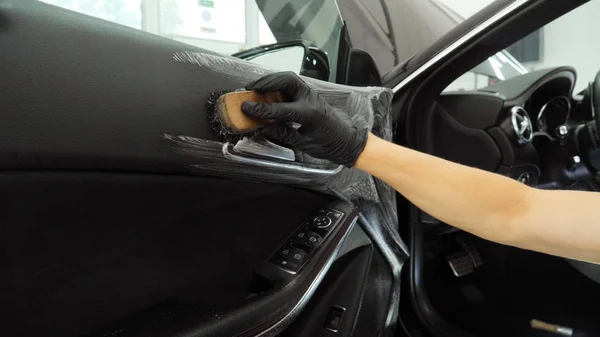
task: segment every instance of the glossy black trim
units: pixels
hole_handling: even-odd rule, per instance
[[[431,303],[425,288],[423,271],[425,267],[424,260],[424,238],[423,227],[427,225],[418,222],[420,210],[413,205],[410,205],[410,233],[411,241],[409,267],[409,288],[411,293],[410,298],[412,307],[420,322],[427,331],[437,337],[471,337],[473,336],[452,325],[439,315]]]
[[[256,57],[277,51],[278,50],[293,47],[302,47],[304,50],[304,55],[300,72],[301,75],[325,81],[329,80],[331,66],[326,51],[310,45],[309,41],[299,40],[289,40],[291,41],[280,42],[272,44],[257,46],[231,55],[234,57],[247,60],[251,60]]]
[[[360,49],[352,48],[350,51],[347,76],[345,82],[345,84],[353,86],[380,86],[382,85],[380,73],[374,60],[368,53]]]
[[[459,24],[434,43],[411,58],[393,68],[393,69],[383,74],[382,78],[384,85],[389,88],[393,88],[435,56],[448,47],[454,42],[469,32],[474,28],[480,25],[504,8],[518,0],[496,0],[483,9]]]
[[[382,332],[380,336],[394,336],[397,327],[398,317],[398,311],[400,302],[401,278],[401,272],[404,263],[409,256],[407,247],[402,240],[396,228],[389,228],[384,221],[380,220],[381,216],[371,205],[361,205],[361,212],[358,223],[378,249],[386,261],[392,274],[392,285],[386,312],[387,312]]]
[[[338,52],[338,59],[336,77],[336,83],[345,84],[347,80],[347,76],[349,59],[350,51],[352,47],[346,24],[344,23],[340,37]]]

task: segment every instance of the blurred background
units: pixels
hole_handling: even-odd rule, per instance
[[[275,43],[276,39],[258,6],[256,0],[42,0],[45,2],[166,37],[220,53],[230,54],[260,45]],[[440,37],[458,23],[490,4],[494,0],[344,0],[338,2],[338,9],[349,25],[350,36],[354,46],[368,51],[375,59],[382,75]],[[597,60],[600,55],[600,44],[596,42],[596,32],[592,27],[600,12],[600,1],[594,1],[553,22],[506,49],[525,69],[530,70],[553,66],[570,65],[576,68],[580,76],[575,92],[582,91],[597,71]],[[334,0],[305,0],[301,1],[281,0],[269,4],[274,12],[266,17],[277,18],[289,6],[296,13],[302,12],[302,6],[335,6]],[[473,74],[467,74],[451,89],[462,90],[473,89]],[[382,32],[370,32],[364,28],[367,20],[375,20]],[[357,26],[361,26],[360,33],[354,34]],[[372,38],[379,35],[386,38]]]

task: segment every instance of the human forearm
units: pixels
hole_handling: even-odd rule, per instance
[[[600,227],[596,224],[600,216],[600,194],[564,191],[542,191],[531,188],[503,176],[454,163],[387,142],[367,133],[365,129],[351,125],[342,117],[300,78],[291,72],[271,74],[247,85],[247,89],[265,92],[282,91],[290,98],[289,102],[268,104],[244,102],[241,109],[251,117],[261,120],[274,120],[279,122],[265,127],[259,131],[269,139],[299,150],[317,158],[326,159],[340,165],[355,166],[385,181],[423,210],[442,221],[489,240],[552,254],[600,263]],[[290,122],[301,124],[300,129],[291,127]]]
[[[477,235],[497,242],[510,243],[517,240],[518,232],[511,226],[513,218],[520,217],[526,210],[526,201],[531,189],[513,180],[491,173],[461,165],[393,144],[380,139],[370,134],[366,147],[357,160],[356,167],[384,180],[418,207],[442,221]]]
[[[514,218],[515,225],[520,227],[519,241],[513,243],[514,246],[589,262],[600,263],[600,193],[593,192],[558,190],[532,190],[534,191],[529,199],[527,211],[521,214],[520,218]]]
[[[600,264],[600,194],[591,192],[538,190],[526,186],[506,177],[451,162],[390,143],[370,135],[366,146],[355,166],[385,181],[421,209],[444,222],[492,241],[541,252]]]

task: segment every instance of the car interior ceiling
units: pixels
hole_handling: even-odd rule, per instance
[[[571,327],[593,336],[600,335],[600,325],[596,319],[600,297],[600,285],[589,274],[585,274],[570,260],[493,243],[447,226],[423,212],[413,209],[409,223],[411,228],[403,234],[411,238],[411,266],[403,271],[412,299],[402,305],[416,308],[417,316],[412,319],[424,320],[427,331],[437,336],[547,336],[546,332],[533,331],[528,323],[534,318]],[[535,187],[538,182],[550,179],[551,165],[566,165],[564,160],[557,164],[548,159],[562,155],[555,149],[549,152],[546,141],[534,138],[535,147],[517,145],[509,139],[510,152],[501,146],[507,142],[502,126],[511,105],[520,104],[531,110],[533,121],[544,102],[553,97],[562,96],[572,97],[572,67],[564,67],[536,72],[530,76],[535,83],[523,84],[527,80],[506,81],[506,86],[518,87],[520,81],[525,89],[518,99],[505,101],[491,88],[476,92],[440,93],[450,82],[508,44],[518,40],[529,30],[534,30],[555,18],[548,15],[533,15],[538,11],[565,13],[575,2],[558,4],[564,8],[542,8],[550,2],[542,2],[541,8],[531,8],[516,17],[511,23],[490,32],[470,48],[449,57],[445,64],[434,72],[426,74],[426,79],[396,99],[397,108],[405,108],[406,118],[399,131],[406,133],[406,144],[422,151],[460,163],[517,178],[524,172],[535,178],[526,182]],[[474,262],[473,253],[477,255],[478,264],[473,262],[473,270],[458,278],[448,262],[466,252]],[[561,187],[575,190],[600,191],[599,182],[589,176]],[[572,101],[574,112],[584,109],[586,102],[580,99]],[[406,319],[406,329],[410,332],[411,319]],[[554,1],[550,6],[558,6]]]

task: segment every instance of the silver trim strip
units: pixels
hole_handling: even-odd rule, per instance
[[[235,161],[258,166],[285,169],[291,171],[302,173],[310,173],[326,175],[334,175],[338,173],[343,169],[343,165],[339,165],[337,168],[329,170],[325,169],[320,169],[300,166],[298,165],[278,163],[265,160],[244,157],[230,152],[228,148],[231,143],[227,142],[223,144],[222,151],[224,157],[229,159]]]
[[[574,332],[573,329],[566,327],[562,326],[558,326],[556,330],[556,333],[560,335],[567,336],[572,336]]]
[[[394,94],[396,93],[410,82],[423,73],[424,71],[433,66],[446,56],[466,43],[498,21],[515,11],[525,4],[533,0],[518,0],[504,8],[482,23],[478,26],[474,28],[448,46],[433,57],[428,61],[413,72],[398,84],[392,88]]]
[[[269,328],[258,334],[255,336],[265,336],[272,330],[291,323],[291,320],[286,324],[290,317],[299,314],[300,312],[314,293],[327,272],[333,263],[342,247],[344,242],[359,218],[357,214],[349,226],[331,255],[324,266],[319,272],[317,276],[310,285],[302,297],[294,307],[280,320]]]
[[[558,99],[562,99],[566,101],[567,103],[567,113],[564,121],[561,125],[566,123],[569,120],[571,111],[571,103],[568,97],[564,96],[556,96],[546,102],[540,110],[538,114],[536,122],[538,129],[547,133],[548,133],[548,129],[542,129],[540,123],[544,113],[550,103],[551,103]]]
[[[282,267],[278,265],[271,263],[271,265],[277,268],[282,271],[292,275],[296,275],[298,273],[295,271],[289,270]],[[299,269],[301,269],[306,262],[305,262],[301,265],[300,265]]]

